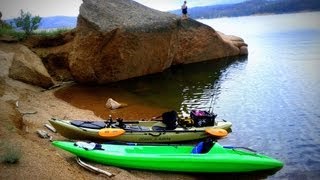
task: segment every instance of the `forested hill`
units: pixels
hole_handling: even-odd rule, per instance
[[[244,16],[269,13],[276,14],[288,13],[306,11],[320,11],[320,0],[250,0],[245,2],[236,4],[217,5],[200,7],[188,8],[188,13],[190,17],[195,19],[204,18],[210,18],[229,17]],[[169,11],[172,13],[179,15],[181,15],[181,10]]]

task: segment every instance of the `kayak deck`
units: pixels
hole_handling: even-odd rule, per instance
[[[88,159],[99,163],[126,168],[167,171],[188,172],[247,172],[263,170],[277,169],[282,167],[283,163],[275,159],[260,154],[239,150],[225,148],[216,142],[208,153],[200,154],[193,154],[192,151],[194,147],[185,145],[174,146],[170,145],[125,145],[101,144],[101,149],[86,150],[80,147],[75,146],[73,142],[54,141],[53,145],[70,152],[82,158]]]
[[[170,142],[189,141],[193,140],[202,139],[209,136],[205,131],[206,128],[216,128],[229,129],[233,123],[222,121],[217,121],[215,126],[202,127],[196,128],[197,127],[185,128],[179,127],[174,130],[161,130],[157,131],[152,128],[155,125],[161,124],[161,122],[155,121],[147,122],[149,121],[139,121],[132,124],[126,122],[126,127],[132,127],[125,129],[125,133],[119,136],[115,137],[105,137],[99,136],[99,129],[88,128],[78,127],[71,124],[71,121],[67,120],[51,119],[49,121],[58,132],[63,136],[70,139],[81,140],[106,141],[105,140],[119,141],[132,142],[153,142],[157,143],[161,142]],[[137,126],[140,128],[132,128]]]

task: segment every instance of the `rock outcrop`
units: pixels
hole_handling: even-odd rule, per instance
[[[151,9],[133,1],[127,0],[84,0],[80,8],[75,38],[73,42],[73,49],[69,57],[69,68],[75,80],[82,83],[97,83],[102,84],[154,73],[161,72],[172,65],[190,63],[232,56],[240,55],[240,47],[236,46],[234,42],[223,39],[215,30],[208,26],[191,19],[181,20],[179,16]]]
[[[1,58],[12,59],[9,61],[4,61],[7,62],[6,66],[10,66],[9,71],[7,70],[3,71],[4,75],[8,73],[10,78],[45,88],[48,88],[54,85],[54,83],[43,64],[40,58],[26,47],[20,44],[14,44],[0,43],[1,54],[0,52]]]
[[[177,37],[178,41],[174,42],[178,47],[172,64],[182,64],[198,62],[208,60],[231,56],[239,55],[240,51],[238,47],[234,46],[233,43],[225,41],[215,30],[210,27],[192,19],[182,20],[178,25],[178,32]]]
[[[0,50],[0,77],[4,77],[8,76],[9,72],[9,69],[12,63],[13,59],[14,53],[10,53],[4,52],[1,48]]]
[[[48,72],[55,81],[72,81],[73,79],[69,69],[69,55],[73,48],[73,41],[75,34],[75,30],[70,30],[72,31],[65,32],[59,35],[54,37],[50,37],[34,36],[30,37],[26,40],[23,43],[39,56],[42,60],[42,61]]]
[[[10,68],[9,76],[14,79],[45,88],[52,86],[54,81],[66,81],[75,80],[82,83],[102,84],[160,72],[174,65],[191,63],[227,57],[248,54],[247,45],[240,37],[226,35],[216,31],[210,27],[192,19],[182,19],[178,16],[152,9],[130,0],[84,0],[81,6],[76,29],[55,37],[32,37],[23,42],[29,49],[22,45],[14,45],[12,64]],[[11,46],[16,43],[14,41],[10,41]],[[8,42],[6,38],[2,41]],[[7,53],[12,51],[3,51]]]
[[[248,45],[246,44],[242,38],[232,35],[225,35],[224,33],[220,32],[218,32],[221,37],[227,42],[232,44],[233,45],[239,48],[240,50],[240,55],[247,55],[248,53],[248,48],[247,50]]]

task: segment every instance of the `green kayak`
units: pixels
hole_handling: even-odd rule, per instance
[[[67,151],[81,158],[84,158],[98,163],[125,168],[166,171],[185,172],[248,172],[266,170],[273,170],[282,168],[283,164],[282,162],[267,156],[245,150],[236,149],[235,147],[224,147],[217,143],[215,143],[205,152],[198,151],[199,146],[181,145],[129,145],[103,144],[83,142],[54,141],[52,144],[57,147]]]
[[[120,128],[117,123],[118,122],[107,123],[103,121],[91,121],[69,120],[64,120],[52,118],[49,121],[56,130],[63,136],[70,139],[81,140],[104,141],[115,141],[138,142],[149,142],[158,143],[173,142],[188,141],[202,139],[206,137],[211,136],[205,130],[209,128],[224,129],[229,129],[232,125],[232,123],[224,120],[216,121],[213,126],[197,127],[187,127],[189,128],[178,127],[172,130],[166,130],[163,126],[165,125],[160,121],[145,121],[127,122],[123,122]],[[117,136],[110,137],[102,136],[99,133],[100,130],[107,127],[117,129],[121,128],[124,129],[125,133]]]

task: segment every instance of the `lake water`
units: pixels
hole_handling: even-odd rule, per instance
[[[233,124],[233,132],[223,143],[238,144],[251,147],[286,162],[284,168],[269,178],[310,179],[320,179],[320,173],[320,20],[320,12],[293,14],[227,18],[208,20],[202,20],[202,22],[211,26],[217,30],[228,34],[232,34],[242,37],[249,45],[249,55],[247,60],[235,62],[228,67],[222,70],[222,74],[217,82],[213,91],[215,95],[214,111],[221,117],[232,120]]]
[[[116,87],[127,93],[153,105],[176,110],[183,115],[187,115],[191,109],[201,108],[207,110],[213,110],[221,118],[229,120],[233,123],[232,133],[226,138],[219,142],[224,145],[233,145],[250,147],[262,153],[283,161],[286,165],[276,173],[267,176],[268,179],[320,179],[320,19],[320,11],[312,13],[303,13],[279,15],[271,15],[203,20],[198,20],[226,34],[232,34],[242,37],[249,46],[249,53],[248,57],[224,59],[174,67],[162,73],[134,79],[113,84],[106,87],[99,87],[100,91],[104,88]],[[74,102],[80,95],[76,93],[68,94],[67,101],[80,107],[86,106],[80,102]],[[245,178],[253,179],[258,177],[246,176]]]

